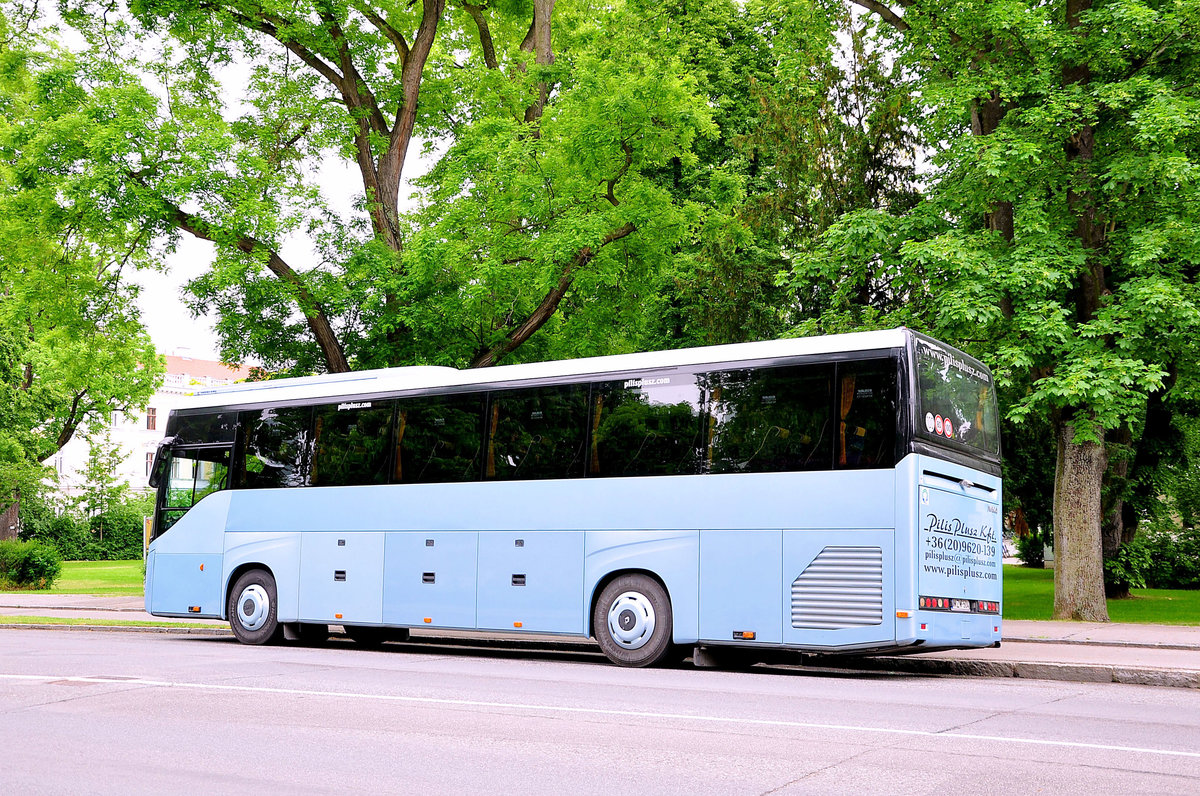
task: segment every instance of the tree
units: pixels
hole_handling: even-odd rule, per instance
[[[1197,73],[1196,2],[1161,5],[1130,0],[937,4],[905,2],[891,6],[869,0],[854,0],[877,16],[927,109],[922,134],[937,150],[929,201],[898,218],[869,213],[847,216],[824,236],[824,255],[853,267],[840,292],[884,271],[899,280],[855,312],[869,322],[904,318],[976,349],[1009,388],[1009,418],[1022,423],[1045,418],[1058,450],[1053,512],[1056,547],[1056,618],[1106,620],[1101,563],[1103,486],[1109,465],[1106,443],[1136,444],[1148,406],[1171,390],[1170,374],[1193,357],[1192,337],[1199,322],[1195,281],[1200,255],[1197,245]]]
[[[75,81],[86,89],[77,114],[97,105],[89,99],[120,85],[129,91],[103,115],[112,149],[99,161],[82,148],[59,168],[84,170],[93,203],[115,205],[150,224],[150,238],[170,241],[185,233],[213,242],[219,251],[214,268],[192,285],[196,308],[215,308],[225,357],[236,361],[255,354],[269,366],[299,372],[427,362],[486,365],[510,356],[560,313],[562,302],[611,317],[618,299],[640,305],[627,291],[660,263],[663,250],[698,227],[697,209],[655,189],[640,173],[676,156],[688,160],[693,140],[709,131],[708,111],[677,64],[653,37],[666,21],[643,19],[623,4],[557,8],[553,2],[482,4],[305,1],[298,4],[210,0],[131,3],[128,15],[101,13],[91,0],[78,0],[64,16],[93,42]],[[402,213],[400,187],[415,135],[440,136],[450,151],[424,185],[427,201],[413,219]],[[326,157],[351,162],[362,189],[354,214],[341,218],[320,193],[310,172]],[[239,110],[224,106],[221,77],[233,69],[250,69]],[[307,259],[284,255],[288,239],[305,238],[313,254]],[[590,312],[578,324],[595,329],[607,325]],[[143,58],[150,41],[162,41],[162,53]]]
[[[101,543],[104,537],[104,517],[112,508],[123,503],[130,487],[118,476],[117,471],[125,458],[121,446],[113,442],[106,430],[89,435],[89,455],[83,472],[84,482],[77,503],[87,515],[94,518]]]
[[[54,175],[49,165],[67,137],[56,123],[57,108],[73,102],[71,85],[63,79],[76,68],[68,56],[40,44],[28,29],[20,29],[21,15],[0,19],[0,101],[5,111],[0,117],[0,443],[0,495],[35,492],[47,474],[42,464],[72,439],[82,424],[145,405],[164,370],[138,319],[132,286],[123,278],[127,269],[149,265],[142,249],[142,228],[103,208],[75,203],[68,183]]]

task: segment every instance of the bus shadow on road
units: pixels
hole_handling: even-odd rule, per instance
[[[525,660],[612,666],[596,645],[579,641],[559,642],[542,640],[514,642],[506,639],[425,637],[407,641],[386,641],[371,645],[363,645],[336,631],[324,639],[307,640],[303,642],[287,642],[282,646],[297,649],[323,649],[361,655],[380,654],[403,654],[436,657],[487,658],[518,661]],[[719,654],[706,656],[710,665],[695,666],[690,647],[680,651],[657,668],[717,673],[738,673],[771,676],[800,676],[824,678],[851,678],[859,680],[921,680],[939,677],[931,674],[886,670],[871,658],[841,658],[765,650],[722,650]],[[220,644],[236,643],[231,636],[189,636],[190,640],[202,640]],[[857,669],[853,661],[864,667]]]

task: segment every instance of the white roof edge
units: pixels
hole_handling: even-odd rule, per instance
[[[908,329],[901,327],[895,329],[668,350],[500,366],[485,369],[463,370],[440,366],[413,366],[244,383],[198,391],[179,405],[181,409],[279,402],[323,398],[351,398],[358,395],[502,382],[517,382],[568,376],[692,366],[712,363],[898,348],[906,344]]]

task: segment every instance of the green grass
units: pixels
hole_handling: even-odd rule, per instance
[[[143,573],[141,560],[126,561],[64,562],[61,576],[52,589],[27,592],[34,594],[74,594],[143,595]]]
[[[1173,625],[1200,625],[1200,590],[1133,589],[1129,599],[1111,599],[1107,601],[1109,616],[1112,622],[1168,624]],[[1004,597],[1003,608],[1004,618],[1018,620],[1048,620],[1052,618],[1054,593],[1053,586],[1053,570],[1007,565],[1004,569]]]
[[[220,629],[228,629],[228,624],[135,620],[103,619],[35,616],[19,615],[15,616],[0,615],[0,625],[10,624],[15,625],[66,625],[89,626],[134,626],[141,627],[174,628],[184,627],[189,628]]]

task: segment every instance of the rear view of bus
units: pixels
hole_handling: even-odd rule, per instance
[[[913,425],[911,455],[898,467],[897,484],[910,486],[898,490],[898,513],[908,512],[910,524],[897,519],[897,606],[909,602],[915,610],[897,612],[897,643],[902,645],[911,640],[919,650],[998,643],[1001,635],[1001,501],[999,422],[993,377],[981,363],[943,344],[913,333],[909,360],[913,368],[909,379]],[[911,568],[899,562],[904,550],[915,555]],[[905,572],[916,576],[908,585],[903,582]],[[906,496],[912,505],[904,507]]]

